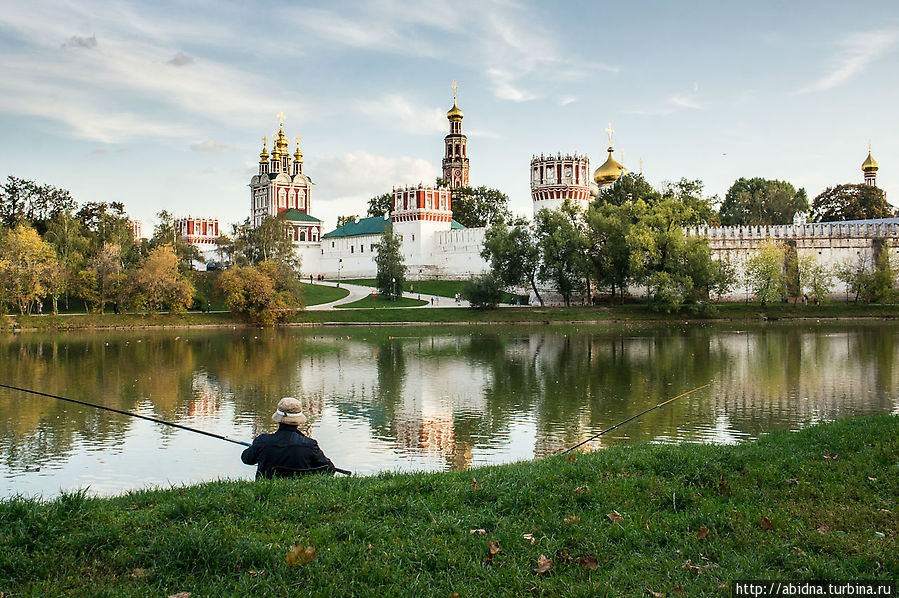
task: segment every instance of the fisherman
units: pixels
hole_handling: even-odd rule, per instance
[[[251,446],[241,453],[241,460],[248,465],[257,465],[256,478],[284,477],[308,473],[333,473],[336,467],[323,453],[314,439],[310,438],[299,431],[298,426],[305,424],[307,420],[301,409],[301,403],[297,398],[285,397],[280,400],[271,420],[279,424],[278,430],[272,434],[263,434],[255,438]]]

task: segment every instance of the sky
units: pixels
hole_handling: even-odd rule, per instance
[[[403,184],[432,183],[439,174],[455,79],[469,152],[471,185],[497,188],[508,194],[513,212],[530,216],[529,162],[534,153],[587,153],[593,170],[605,160],[610,122],[617,159],[656,185],[684,178],[702,180],[707,194],[722,197],[737,177],[781,179],[806,189],[811,199],[830,185],[863,182],[860,167],[871,144],[880,168],[877,181],[893,205],[899,202],[899,4],[892,1],[853,3],[803,0],[766,2],[576,1],[557,3],[521,0],[269,2],[169,1],[0,0],[0,180],[10,175],[69,189],[77,201],[121,201],[149,235],[158,212],[218,218],[224,229],[250,215],[249,179],[257,171],[262,136],[273,137],[282,111],[292,154],[299,134],[306,172],[314,181],[310,212],[333,230],[338,215],[365,215],[368,199]]]

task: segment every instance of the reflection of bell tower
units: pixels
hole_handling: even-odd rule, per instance
[[[449,134],[445,138],[445,156],[442,162],[443,179],[450,188],[469,187],[469,159],[467,155],[467,138],[462,133],[461,124],[464,114],[457,106],[456,95],[457,83],[453,80],[454,100],[453,107],[448,111],[447,116],[450,126]]]

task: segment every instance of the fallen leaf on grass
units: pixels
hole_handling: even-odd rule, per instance
[[[530,541],[531,544],[534,544],[536,541],[532,533],[526,533],[522,535],[523,539]]]
[[[570,524],[577,523],[581,520],[580,519],[579,515],[571,515],[564,518],[563,523],[567,525]]]
[[[460,596],[458,592],[454,592],[447,598],[459,598]]]
[[[476,478],[473,477],[472,480],[471,484],[472,490],[477,490],[478,488],[478,484]]]
[[[492,564],[495,556],[501,551],[499,544],[496,540],[492,538],[488,540],[488,554],[485,560],[488,564]]]
[[[588,485],[584,485],[579,487],[574,490],[575,493],[581,494],[587,491],[588,489]]]
[[[709,531],[707,527],[703,526],[699,529],[699,530],[695,532],[697,538],[699,539],[703,539],[708,535]]]
[[[799,484],[799,480],[795,478],[788,478],[786,481],[787,484],[793,485],[797,485]]]
[[[316,555],[316,549],[311,546],[305,547],[302,545],[297,545],[290,550],[286,556],[286,564],[293,567],[305,565],[312,561]]]
[[[692,564],[692,560],[687,560],[685,564],[681,568],[691,570],[698,572],[700,574],[706,572],[704,571],[713,568],[718,568],[718,565],[714,563],[711,563],[703,565],[696,565]]]
[[[875,483],[879,480],[875,477],[870,477],[870,475],[867,479],[872,482],[876,482]]]
[[[720,495],[725,495],[729,494],[729,489],[722,476],[719,480],[717,488]]]
[[[657,598],[662,598],[667,594],[660,592],[656,592],[652,590],[648,589],[647,588],[647,593]]]
[[[570,558],[570,553],[568,549],[563,549],[557,552],[557,559],[561,562],[569,564],[575,559]]]
[[[144,578],[149,576],[149,570],[141,568],[134,568],[130,575],[131,578]]]
[[[589,570],[593,570],[598,568],[598,563],[596,557],[591,555],[586,557],[579,557],[576,559],[579,566],[584,569]]]
[[[486,530],[484,529],[471,529],[469,534],[486,535]]]
[[[648,519],[645,524],[646,529],[649,531],[651,531],[650,521]]]
[[[547,572],[552,566],[552,560],[545,557],[542,553],[538,558],[537,563],[537,567],[534,569],[535,573],[540,574]]]
[[[168,596],[167,598],[190,598],[191,594],[191,592],[181,592],[179,593],[173,594]]]
[[[829,450],[825,449],[823,457],[827,460],[836,460],[840,457],[839,456],[838,454],[830,455]]]
[[[823,533],[829,531],[830,527],[826,524],[821,524],[816,530]]]
[[[611,512],[605,515],[612,523],[619,524],[623,519],[623,517],[616,509]]]
[[[577,458],[578,457],[574,454],[570,454],[566,456],[566,460],[569,462],[575,462]]]
[[[804,551],[799,548],[794,546],[792,549],[792,553],[798,555],[805,556],[806,554]]]
[[[891,511],[887,509],[882,508],[877,511],[880,512],[887,514],[892,514],[892,512]]]
[[[683,592],[682,586],[679,583],[672,591],[674,594],[681,595]]]
[[[762,529],[769,530],[769,531],[774,529],[773,523],[771,522],[770,518],[766,517],[767,516],[762,516],[760,524],[762,528]]]

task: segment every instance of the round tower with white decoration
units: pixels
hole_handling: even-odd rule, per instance
[[[532,157],[530,166],[531,178],[531,190],[534,216],[541,209],[559,209],[567,199],[579,203],[585,208],[590,199],[590,171],[589,158],[584,155],[571,154],[551,156],[542,155]]]

